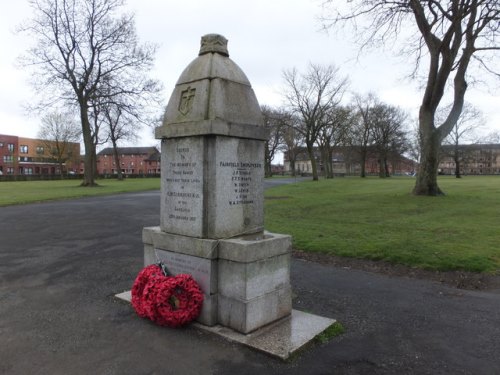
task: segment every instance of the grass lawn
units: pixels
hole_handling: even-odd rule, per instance
[[[160,178],[131,178],[120,181],[113,179],[105,179],[97,180],[99,186],[88,188],[79,186],[82,181],[76,180],[34,181],[0,182],[0,206],[29,203],[49,200],[74,198],[86,196],[91,196],[115,194],[125,192],[142,191],[160,189]]]
[[[306,251],[312,251],[345,256],[381,260],[434,270],[463,270],[496,273],[500,272],[500,177],[478,176],[459,179],[444,177],[439,179],[440,187],[448,194],[443,197],[417,197],[410,194],[415,179],[407,177],[385,179],[373,178],[339,178],[331,180],[312,181],[272,188],[266,191],[265,213],[266,229],[279,233],[292,234],[294,248]]]

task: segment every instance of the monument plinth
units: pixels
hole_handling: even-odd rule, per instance
[[[245,74],[229,57],[226,39],[221,35],[211,34],[202,37],[199,56],[187,66],[177,82],[166,109],[162,126],[156,129],[156,137],[162,139],[161,178],[161,214],[159,227],[144,228],[143,237],[146,265],[163,260],[172,273],[190,273],[197,280],[205,294],[204,307],[198,321],[211,326],[218,323],[244,334],[291,314],[290,266],[291,237],[264,232],[263,198],[264,156],[265,141],[268,136],[257,99]]]

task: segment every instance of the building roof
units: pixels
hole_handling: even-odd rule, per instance
[[[118,154],[123,155],[150,155],[158,152],[157,148],[150,146],[152,147],[119,147],[117,148],[118,152]],[[112,147],[107,147],[98,153],[97,155],[113,155],[114,152]]]
[[[156,150],[156,151],[149,155],[149,157],[144,161],[158,161],[158,163],[161,159],[161,154],[160,152]]]
[[[476,144],[462,144],[458,145],[459,150],[460,149],[479,150],[487,151],[488,150],[500,149],[500,144],[490,143],[486,144],[482,144],[478,143]],[[455,145],[450,145],[446,144],[441,146],[443,150],[451,150],[455,148]]]

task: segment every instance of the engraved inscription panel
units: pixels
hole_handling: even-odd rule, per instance
[[[169,272],[175,275],[180,274],[190,274],[196,281],[198,283],[205,294],[209,295],[217,292],[216,278],[212,279],[212,260],[200,258],[183,254],[160,250],[161,249],[155,249],[159,259],[165,263]]]
[[[255,203],[255,190],[253,182],[258,177],[257,174],[263,167],[262,163],[256,162],[237,162],[219,161],[219,168],[229,168],[230,182],[231,189],[230,187],[227,197],[229,206],[244,204],[251,204]]]
[[[246,139],[240,139],[217,137],[215,166],[216,172],[216,179],[215,184],[217,193],[215,208],[215,218],[213,227],[213,232],[223,237],[231,236],[263,230],[263,179],[264,175],[263,154],[263,146],[264,142]]]
[[[203,220],[203,141],[202,137],[194,137],[164,140],[162,147],[162,206],[161,225],[163,230],[170,233],[201,237]]]

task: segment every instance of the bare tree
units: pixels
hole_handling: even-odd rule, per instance
[[[350,144],[358,150],[360,158],[360,177],[366,177],[366,162],[369,149],[373,142],[373,133],[374,121],[373,110],[378,103],[378,100],[374,94],[371,93],[363,97],[358,95],[354,97],[355,106],[357,109],[357,115],[353,123],[350,134]]]
[[[455,178],[461,178],[461,164],[466,158],[466,150],[461,148],[460,145],[467,141],[475,143],[475,131],[479,129],[484,123],[484,119],[481,112],[469,103],[466,102],[459,118],[452,129],[449,135],[445,139],[443,143],[452,147],[450,148],[443,147],[441,152],[446,153],[447,150],[451,151],[451,157],[453,158],[455,166]]]
[[[265,177],[272,177],[272,162],[276,153],[281,147],[283,143],[283,135],[287,121],[286,115],[282,110],[269,107],[264,105],[261,108],[264,119],[265,126],[269,129],[270,133],[269,139],[266,141],[265,150]]]
[[[478,143],[484,144],[493,143],[500,143],[500,131],[493,131],[478,139]]]
[[[413,193],[417,195],[439,195],[443,194],[437,183],[438,157],[441,143],[453,128],[462,111],[467,85],[467,73],[472,62],[477,62],[479,66],[491,72],[494,66],[491,59],[498,58],[498,54],[487,54],[500,48],[498,44],[500,12],[500,3],[496,0],[460,0],[438,1],[404,0],[400,1],[384,0],[357,0],[349,1],[347,7],[335,6],[333,0],[328,0],[327,8],[335,12],[324,17],[325,28],[341,26],[349,22],[366,26],[356,29],[356,35],[363,35],[362,46],[392,43],[399,35],[411,35],[407,45],[415,54],[415,72],[424,58],[428,60],[425,88],[419,112],[419,131],[422,143],[421,160]],[[436,123],[436,113],[448,86],[452,87],[453,103],[443,123]],[[401,31],[412,24],[417,32],[408,34]],[[500,73],[492,72],[498,77]],[[358,24],[356,20],[364,20]]]
[[[390,172],[388,166],[389,157],[399,157],[407,148],[408,143],[404,126],[407,116],[402,110],[396,107],[385,104],[378,104],[372,109],[373,126],[372,130],[373,134],[373,143],[378,155],[379,167],[379,177],[383,178],[390,177]]]
[[[71,143],[80,141],[81,132],[80,128],[73,115],[69,113],[51,112],[43,117],[41,126],[38,133],[39,145],[43,150],[43,154],[48,154],[53,160],[59,164],[60,177],[63,178],[63,165],[68,159],[75,158],[79,158],[79,155],[74,155]]]
[[[314,146],[318,139],[319,134],[322,128],[327,124],[329,112],[340,103],[348,83],[347,77],[340,77],[338,68],[334,67],[333,65],[325,66],[310,64],[307,72],[303,74],[299,74],[296,69],[285,71],[283,75],[285,80],[286,86],[285,98],[289,106],[291,112],[301,117],[301,121],[295,130],[302,134],[308,153],[312,167],[313,180],[318,180],[318,176],[317,163],[314,154]]]
[[[336,106],[327,115],[327,123],[321,130],[318,139],[318,143],[324,168],[324,174],[326,178],[334,178],[333,163],[333,152],[334,148],[346,142],[348,134],[351,130],[353,112],[350,107],[342,106]]]
[[[291,172],[292,176],[296,176],[296,172],[295,163],[298,155],[300,151],[300,147],[303,143],[301,133],[296,130],[300,125],[299,124],[301,120],[296,116],[290,114],[286,115],[288,120],[283,133],[283,142],[282,151],[284,151],[288,159]]]
[[[35,44],[21,60],[24,66],[34,68],[33,85],[39,92],[49,94],[39,98],[39,107],[51,106],[60,102],[76,106],[80,114],[81,127],[85,149],[85,170],[83,186],[95,186],[96,145],[98,140],[98,130],[91,127],[99,121],[98,113],[102,113],[97,107],[97,98],[101,97],[110,99],[118,95],[136,98],[157,88],[157,82],[146,78],[145,74],[152,68],[153,59],[156,47],[148,44],[140,45],[135,30],[134,16],[130,14],[119,14],[119,10],[124,4],[124,0],[30,0],[30,4],[35,14],[34,18],[20,28],[34,39]]]

